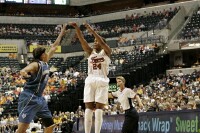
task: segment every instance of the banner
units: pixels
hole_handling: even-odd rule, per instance
[[[114,92],[118,90],[117,85],[116,83],[111,83],[113,84],[109,84],[109,88],[108,91],[110,92]]]
[[[139,125],[139,133],[200,133],[200,110],[188,110],[186,111],[169,111],[155,112],[151,112],[139,113],[140,117],[138,125]],[[101,133],[121,133],[121,131],[124,119],[124,115],[111,115],[107,116],[104,116],[103,121]],[[78,124],[79,125],[73,126],[76,128],[74,128],[76,133],[84,133],[84,119],[80,117]],[[93,121],[92,132],[94,132],[94,118]]]
[[[29,48],[29,52],[33,52],[34,49],[38,47],[42,47],[46,48],[46,49],[48,52],[51,47],[52,46],[40,46],[30,45]],[[54,52],[58,53],[61,53],[61,46],[57,46],[57,50]]]
[[[0,44],[0,52],[5,53],[17,53],[17,45],[13,44]]]
[[[188,49],[186,50],[191,49],[196,49],[200,48],[200,46],[199,39],[198,41],[194,41],[186,42],[179,43],[180,49]]]
[[[103,122],[101,130],[101,133],[121,133],[121,131],[124,119],[124,115],[111,115],[107,116],[104,116],[103,118]],[[74,125],[74,129],[75,133],[84,133],[84,119],[82,118],[80,118],[78,124],[80,126]],[[92,124],[93,122],[91,133],[94,133],[95,132],[94,127],[94,119],[93,117],[93,121]]]
[[[161,113],[147,113],[146,115],[142,115],[140,118],[139,125],[139,133],[199,133],[200,129],[199,120],[200,114],[199,116],[200,111],[196,111],[190,110],[192,111],[187,110],[189,111],[175,111],[169,112],[165,111]]]

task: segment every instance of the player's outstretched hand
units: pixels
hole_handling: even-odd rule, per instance
[[[83,23],[83,24],[89,31],[90,32],[94,31],[93,30],[93,28],[87,23]]]
[[[63,24],[61,30],[61,34],[64,35],[68,32],[69,32],[69,29],[67,29],[67,24],[65,24],[67,23]]]
[[[78,26],[76,22],[68,22],[70,23],[67,23],[75,28],[79,27]]]

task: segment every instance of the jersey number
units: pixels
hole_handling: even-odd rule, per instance
[[[97,64],[95,62],[93,65],[93,70],[96,70],[97,68],[101,69],[101,63]]]

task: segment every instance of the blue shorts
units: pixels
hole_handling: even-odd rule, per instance
[[[37,96],[30,92],[26,90],[22,91],[24,92],[21,92],[18,103],[19,122],[24,123],[28,123],[28,124],[37,116],[39,118],[52,118],[52,116],[50,110],[49,111],[47,103],[44,98],[45,97],[39,96]]]

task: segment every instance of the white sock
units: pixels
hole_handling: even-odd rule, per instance
[[[84,120],[85,126],[84,124],[85,129],[85,133],[90,133],[91,132],[92,122],[93,110],[87,108],[85,111],[85,116]]]
[[[100,133],[103,120],[103,110],[101,109],[96,109],[95,112],[95,133]]]

